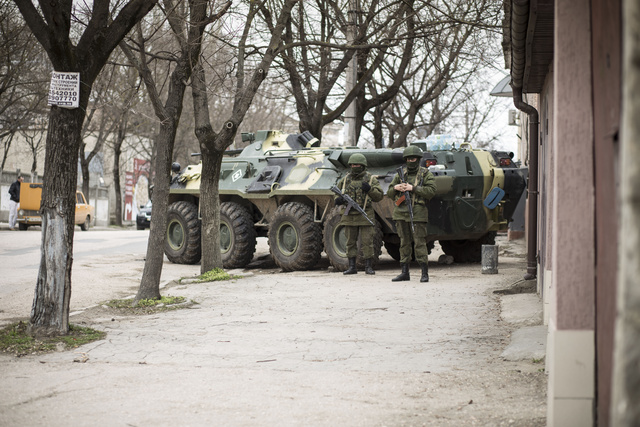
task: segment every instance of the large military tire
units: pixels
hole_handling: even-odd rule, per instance
[[[338,271],[345,271],[348,267],[348,259],[346,253],[346,237],[344,231],[344,227],[339,224],[341,216],[340,209],[337,207],[330,212],[325,221],[323,234],[324,246],[324,250],[328,257],[331,265]],[[373,246],[374,252],[373,265],[377,264],[381,255],[382,241],[382,231],[380,223],[376,221]],[[359,236],[357,245],[358,247],[357,260],[356,262],[359,269],[364,269],[365,262],[361,245],[361,237]]]
[[[394,260],[399,261],[401,257],[400,252],[400,245],[398,244],[385,242],[385,248],[387,252]],[[427,249],[429,255],[436,244],[432,241],[427,242]],[[411,259],[414,261],[416,260],[415,255],[415,244],[413,244],[414,249],[413,250]]]
[[[284,271],[308,270],[314,267],[321,258],[322,246],[322,234],[320,225],[314,222],[313,209],[301,203],[291,202],[282,205],[278,208],[270,222],[268,238],[271,253],[275,263]]]
[[[221,204],[220,209],[220,247],[223,265],[226,268],[240,268],[244,267],[252,261],[256,248],[256,240],[257,236],[252,217],[248,210],[239,204],[232,202],[226,202]]]
[[[387,252],[395,261],[399,261],[400,259],[400,245],[395,243],[393,243],[385,242],[384,245]]]
[[[453,257],[455,262],[462,263],[473,263],[480,262],[481,260],[482,245],[494,245],[495,243],[496,232],[489,232],[477,240],[442,240],[439,242],[444,253]]]
[[[198,209],[196,205],[192,203],[184,201],[178,201],[170,205],[168,209],[165,245],[165,253],[171,262],[179,264],[195,264],[200,261],[201,255],[201,226],[198,217]]]

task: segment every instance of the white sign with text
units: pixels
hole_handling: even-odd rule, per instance
[[[55,105],[64,108],[78,108],[79,104],[80,86],[80,73],[76,72],[54,72],[52,74],[49,93],[48,102],[49,106]]]

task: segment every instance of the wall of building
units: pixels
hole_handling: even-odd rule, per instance
[[[618,274],[618,237],[617,232],[620,213],[620,197],[618,188],[620,180],[619,155],[621,100],[621,84],[622,76],[621,65],[622,27],[621,6],[619,2],[607,0],[592,0],[592,45],[593,53],[592,66],[593,82],[595,178],[596,257],[596,356],[598,370],[597,375],[597,409],[596,414],[598,425],[604,427],[609,426],[613,363],[614,329],[616,307],[616,286]]]
[[[553,168],[553,204],[551,212],[553,225],[552,246],[551,303],[554,307],[550,309],[548,349],[548,426],[579,426],[592,425],[595,399],[595,251],[594,231],[593,116],[592,98],[590,0],[560,0],[555,3],[555,20],[553,78],[553,109],[559,118],[553,122],[552,154]]]
[[[543,315],[544,323],[548,326],[551,310],[556,307],[551,304],[553,294],[551,290],[553,266],[553,254],[552,247],[554,224],[552,220],[553,204],[555,188],[554,183],[554,141],[553,137],[554,119],[554,92],[553,87],[554,75],[551,69],[546,79],[540,99],[540,130],[539,164],[540,170],[539,176],[541,181],[539,185],[540,190],[539,245],[540,272],[538,276],[539,289],[543,303]]]

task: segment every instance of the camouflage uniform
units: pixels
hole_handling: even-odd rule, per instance
[[[387,196],[396,202],[392,217],[396,224],[396,228],[401,241],[400,252],[400,259],[403,273],[392,280],[397,281],[409,280],[408,268],[412,254],[412,243],[414,244],[415,256],[422,268],[422,274],[421,281],[428,281],[428,264],[427,231],[428,214],[427,203],[435,194],[436,190],[435,179],[429,170],[419,166],[419,160],[412,165],[408,162],[403,168],[405,182],[412,185],[414,189],[410,192],[413,213],[414,233],[411,228],[411,219],[407,203],[399,200],[404,196],[404,192],[395,190],[394,186],[403,182],[397,173],[388,187]],[[412,157],[422,158],[422,151],[417,147],[413,146],[405,148],[404,155],[405,159]]]
[[[339,181],[337,186],[345,194],[351,197],[365,212],[370,219],[375,221],[375,215],[372,203],[382,200],[384,194],[377,178],[364,170],[367,165],[366,159],[362,154],[356,153],[349,158],[349,165],[363,165],[362,171],[352,171]],[[342,216],[339,224],[343,226],[346,238],[346,250],[350,268],[343,273],[348,274],[353,274],[357,272],[355,265],[357,254],[357,241],[359,234],[361,237],[361,245],[366,265],[365,270],[367,274],[375,274],[372,267],[372,261],[374,257],[373,239],[375,231],[374,227],[356,209],[351,209],[348,214]],[[341,204],[340,197],[335,196],[336,204]]]

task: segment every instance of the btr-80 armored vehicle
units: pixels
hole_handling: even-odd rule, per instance
[[[367,160],[369,172],[377,176],[385,193],[398,168],[403,164],[403,149],[362,149],[355,147],[324,148],[308,131],[301,134],[284,134],[278,131],[261,131],[243,135],[243,140],[251,143],[246,147],[223,158],[219,183],[220,203],[220,243],[224,268],[245,267],[253,259],[257,236],[268,237],[270,251],[276,264],[286,271],[311,269],[318,263],[324,250],[331,264],[340,271],[347,268],[345,235],[339,223],[341,212],[334,204],[334,193],[330,190],[349,170],[348,162],[351,155],[361,152]],[[494,244],[497,231],[507,229],[508,223],[525,188],[525,170],[514,166],[508,153],[473,149],[467,144],[438,151],[428,151],[425,143],[416,143],[425,151],[421,163],[432,171],[437,185],[437,193],[428,205],[429,215],[428,231],[430,249],[437,239],[444,252],[452,256],[456,262],[480,262],[482,244]],[[191,264],[200,261],[201,249],[199,209],[201,163],[186,167],[174,177],[171,184],[165,252],[171,262]],[[399,260],[399,240],[392,218],[394,202],[385,196],[382,201],[374,204],[376,230],[374,244],[377,262],[383,245],[394,259]],[[360,255],[357,264],[362,265],[364,261]]]

